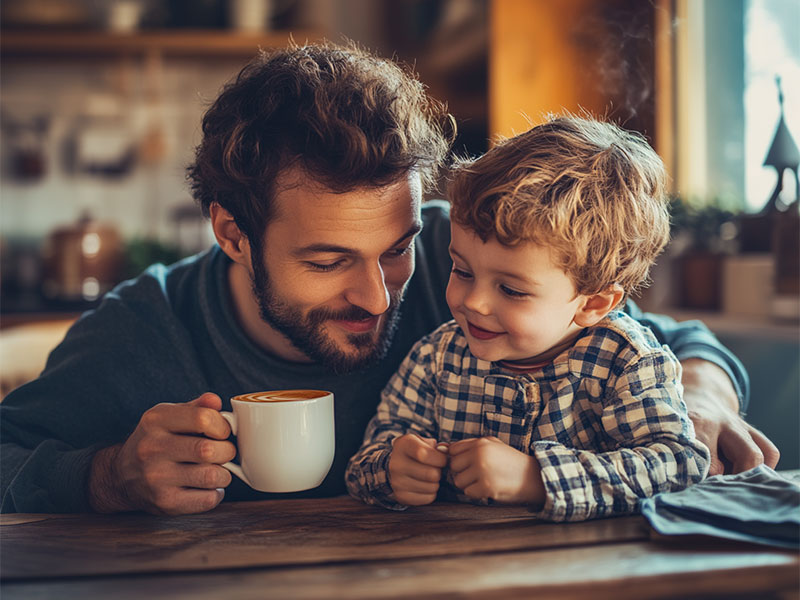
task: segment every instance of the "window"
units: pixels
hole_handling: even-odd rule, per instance
[[[745,3],[744,26],[744,50],[745,60],[744,83],[744,112],[745,116],[744,147],[745,208],[750,211],[758,211],[768,199],[776,183],[774,170],[761,166],[774,136],[780,113],[775,77],[780,77],[784,98],[783,108],[786,123],[796,142],[800,142],[800,35],[800,4],[795,0],[749,0]],[[783,200],[794,200],[795,184],[784,181]]]
[[[692,201],[716,202],[728,209],[757,212],[765,205],[775,187],[775,169],[762,166],[777,126],[780,113],[776,77],[780,77],[784,96],[785,121],[795,140],[800,142],[800,37],[797,32],[800,21],[800,3],[793,0],[664,0],[673,9],[671,29],[673,34],[674,94],[675,110],[671,127],[676,143],[665,158],[672,165],[676,193]],[[795,187],[784,185],[783,200],[793,201]]]

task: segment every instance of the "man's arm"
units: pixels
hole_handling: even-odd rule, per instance
[[[667,316],[642,312],[632,301],[628,301],[624,310],[637,320],[651,328],[660,342],[669,345],[683,366],[684,398],[698,437],[712,451],[710,475],[743,471],[763,462],[773,468],[779,460],[779,451],[765,435],[745,422],[742,416],[747,407],[749,399],[749,379],[741,362],[699,321],[678,322]]]
[[[11,393],[0,406],[0,426],[3,443],[0,452],[0,488],[2,492],[2,512],[113,512],[144,510],[158,514],[196,513],[213,508],[223,498],[219,489],[230,484],[230,473],[219,465],[235,457],[235,447],[226,439],[230,433],[229,424],[218,414],[222,403],[217,395],[206,394],[191,402],[174,404],[162,403],[146,410],[139,420],[136,416],[137,407],[121,399],[121,390],[107,381],[104,394],[93,385],[80,385],[76,371],[62,364],[57,356],[45,376]],[[115,372],[111,364],[103,364],[102,354],[92,353],[92,364],[102,372]],[[78,354],[66,352],[72,363],[82,363]],[[85,368],[76,370],[88,382],[92,377]],[[146,399],[154,391],[143,387],[141,395]],[[131,414],[130,426],[123,414]],[[134,384],[126,380],[129,391]]]
[[[739,413],[739,401],[729,376],[722,368],[707,360],[690,358],[682,360],[683,372],[684,398],[698,438],[712,450],[712,459],[709,474],[737,473],[764,463],[773,468],[777,465],[780,455],[776,446],[760,431],[745,422]]]
[[[4,440],[0,450],[0,475],[2,498],[0,509],[1,513],[20,512],[57,513],[90,511],[84,490],[92,457],[98,448],[76,449],[56,440],[43,441],[32,449],[9,441],[7,435],[3,435]]]
[[[201,395],[207,385],[189,338],[174,318],[162,291],[166,286],[157,269],[150,271],[135,282],[124,284],[107,295],[100,307],[79,319],[49,357],[47,367],[39,378],[10,393],[0,405],[0,491],[3,512],[37,512],[54,513],[91,511],[150,510],[154,512],[189,512],[203,507],[173,499],[167,487],[182,478],[184,487],[205,488],[215,500],[229,476],[218,464],[233,455],[233,445],[218,438],[227,431],[227,424],[211,406],[188,406],[187,401]],[[204,426],[186,425],[195,413],[216,416],[217,426],[209,430]],[[210,443],[217,448],[210,457],[203,454]],[[137,485],[143,475],[149,481]],[[193,450],[201,453],[193,459]]]

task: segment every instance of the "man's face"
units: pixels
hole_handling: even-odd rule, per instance
[[[273,331],[278,353],[287,358],[308,359],[321,363],[338,372],[352,371],[382,357],[388,349],[398,316],[398,310],[406,285],[414,270],[414,240],[421,227],[420,209],[421,193],[418,176],[414,175],[382,188],[336,193],[324,189],[295,172],[284,175],[275,200],[275,216],[265,231],[261,261],[253,257],[253,288],[262,319]]]

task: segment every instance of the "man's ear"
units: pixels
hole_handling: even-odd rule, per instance
[[[583,304],[577,311],[573,320],[576,324],[582,327],[587,327],[595,325],[620,303],[624,296],[624,291],[621,286],[617,284],[613,284],[603,291],[586,297]]]
[[[209,207],[210,218],[215,237],[220,247],[231,260],[242,265],[249,271],[251,267],[251,250],[248,238],[239,228],[231,214],[218,203],[214,202]]]

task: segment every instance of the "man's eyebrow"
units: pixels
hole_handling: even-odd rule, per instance
[[[359,253],[356,249],[346,247],[334,244],[320,243],[315,243],[309,245],[294,249],[291,254],[295,256],[300,256],[318,253],[348,254],[355,255]],[[409,238],[418,235],[422,229],[422,223],[416,222],[390,246],[392,247],[398,245]]]

